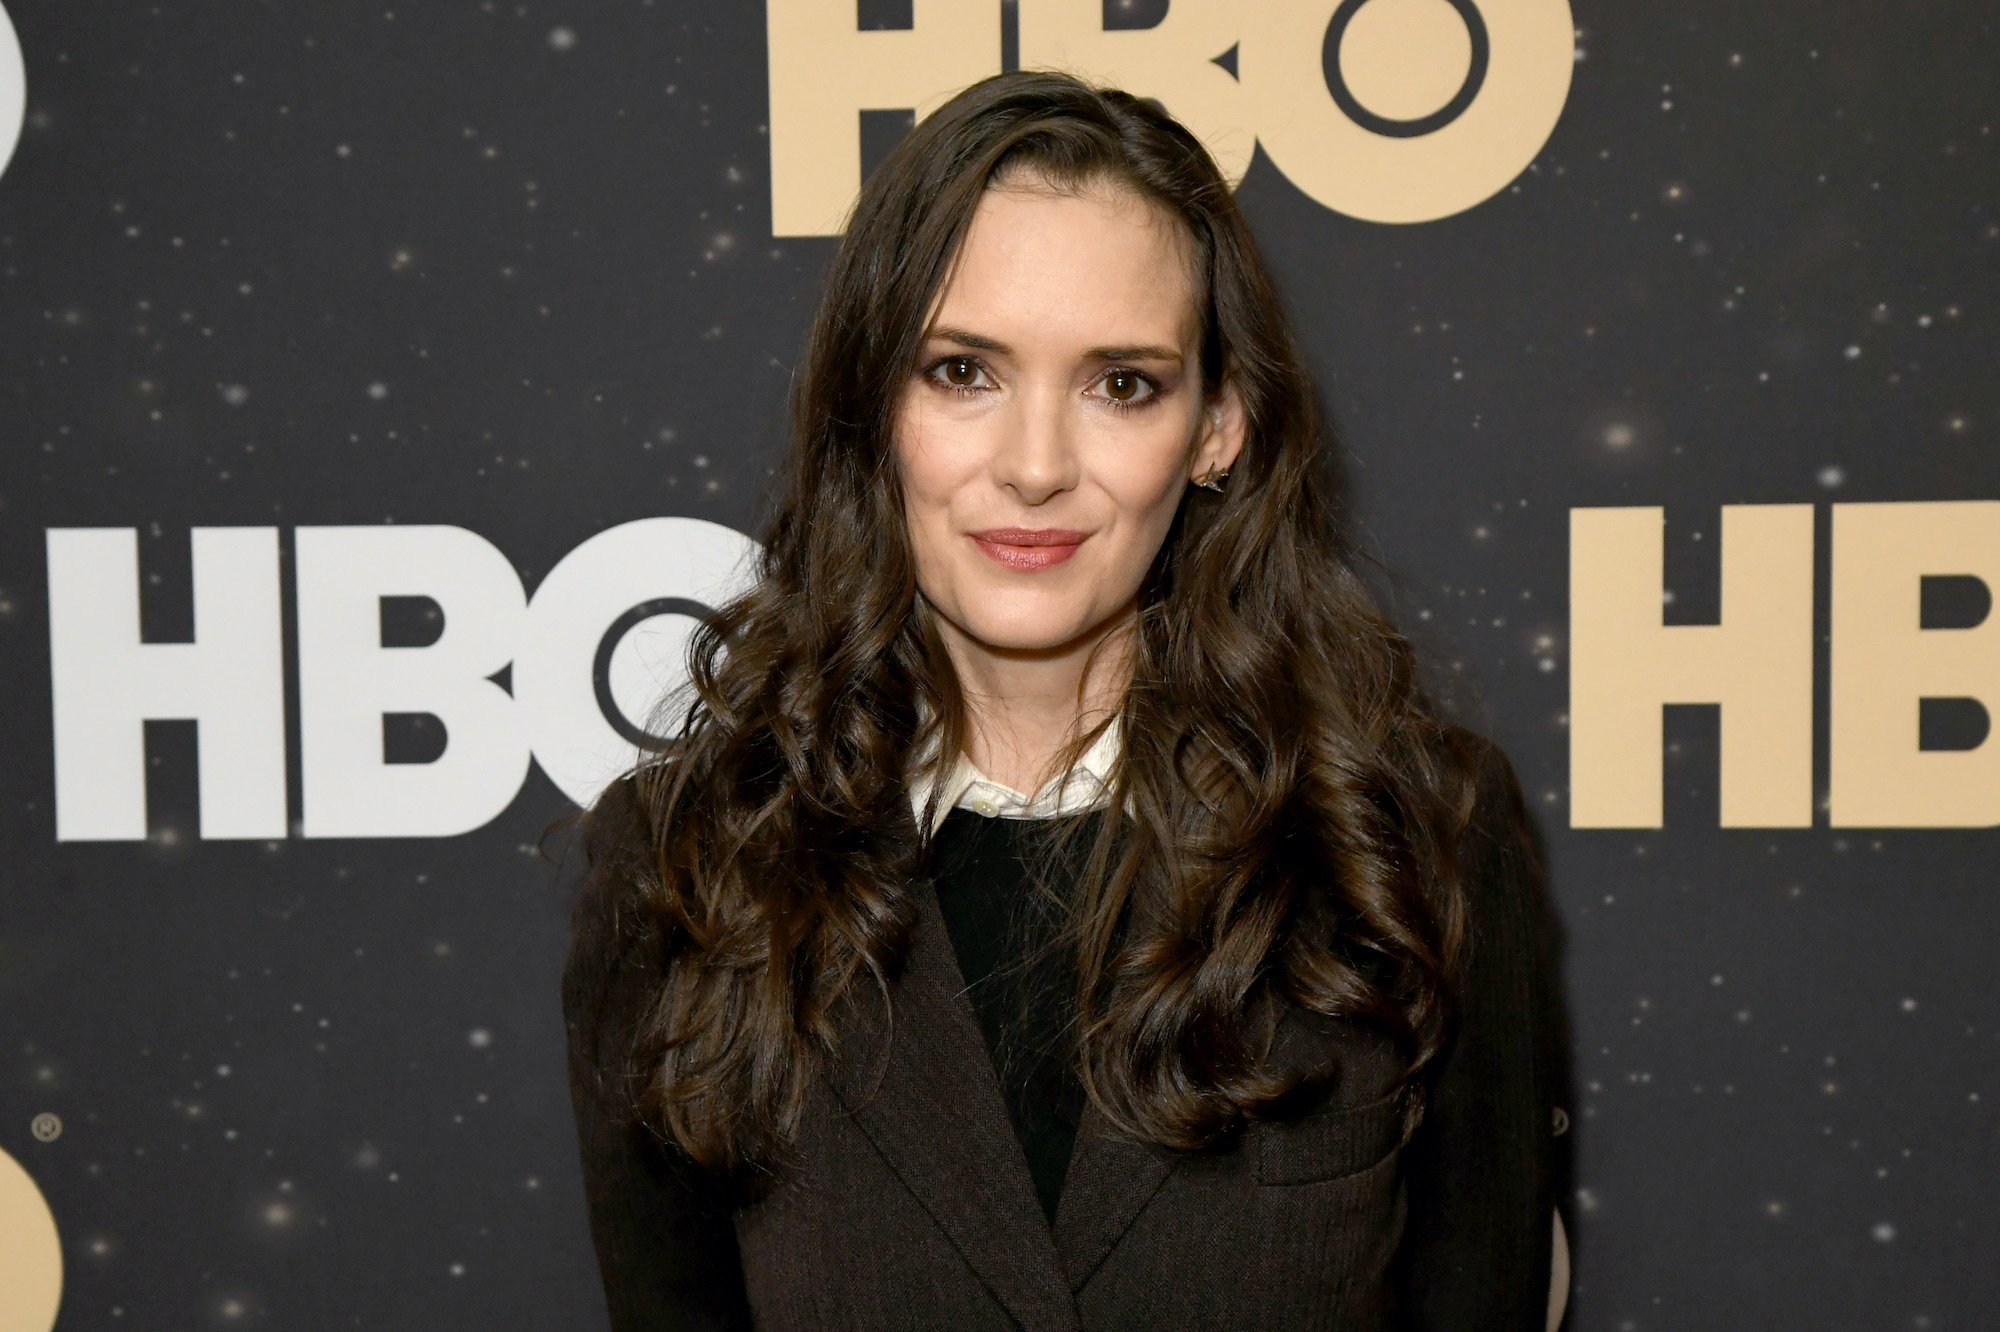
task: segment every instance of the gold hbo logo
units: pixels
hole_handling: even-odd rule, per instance
[[[48,1332],[55,1324],[60,1298],[62,1279],[61,1249],[55,1221],[41,1192],[22,1166],[5,1151],[0,1149],[0,1328],[25,1332]],[[37,1137],[52,1136],[54,1116],[42,1116],[34,1122]]]
[[[1329,209],[1370,222],[1407,223],[1442,218],[1470,208],[1506,187],[1538,154],[1559,120],[1574,69],[1574,33],[1568,0],[1174,0],[1161,23],[1143,30],[1104,29],[1102,0],[1018,0],[1019,61],[1023,67],[1062,69],[1157,100],[1201,137],[1233,185],[1241,180],[1257,144],[1294,185]],[[1001,0],[913,0],[909,29],[857,31],[854,4],[812,0],[767,0],[774,236],[835,235],[860,184],[860,115],[867,110],[913,110],[919,119],[965,86],[1002,69]],[[1235,73],[1216,62],[1233,53]]]

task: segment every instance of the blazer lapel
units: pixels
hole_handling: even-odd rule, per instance
[[[1029,1332],[1075,1332],[1078,1326],[1074,1302],[1007,1110],[930,884],[918,884],[919,912],[903,974],[892,986],[893,1018],[885,1031],[879,996],[869,993],[859,1005],[830,1072],[832,1089],[871,1142],[1008,1312]]]
[[[1171,1174],[1180,1158],[1177,1154],[1110,1136],[1111,1124],[1087,1097],[1058,1204],[1054,1238],[1072,1290],[1080,1291]]]

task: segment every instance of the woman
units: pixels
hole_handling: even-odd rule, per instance
[[[1539,1328],[1550,1315],[1560,1048],[1549,939],[1517,784],[1497,749],[1436,719],[1416,690],[1410,649],[1374,606],[1335,527],[1312,388],[1232,193],[1196,139],[1151,104],[1052,73],[1016,72],[976,84],[919,124],[861,191],[831,270],[794,401],[795,447],[753,591],[714,614],[691,648],[692,701],[670,718],[668,752],[612,784],[592,808],[563,996],[591,1226],[615,1328]]]

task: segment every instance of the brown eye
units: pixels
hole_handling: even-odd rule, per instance
[[[1112,370],[1103,381],[1107,396],[1116,402],[1128,403],[1138,399],[1146,388],[1143,378],[1136,373],[1128,370]]]
[[[976,383],[980,369],[970,358],[959,357],[946,360],[942,367],[946,382],[955,387],[971,387]]]

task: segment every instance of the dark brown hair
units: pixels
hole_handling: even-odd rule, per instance
[[[912,754],[958,755],[969,725],[956,677],[918,587],[892,445],[894,421],[931,309],[983,190],[1019,171],[1064,190],[1110,185],[1137,194],[1180,222],[1198,275],[1204,393],[1232,380],[1246,408],[1246,442],[1221,495],[1191,489],[1141,588],[1111,805],[1132,813],[1096,839],[1067,905],[1080,1016],[1074,1045],[1087,1093],[1124,1134],[1175,1149],[1206,1146],[1250,1118],[1276,1114],[1301,1075],[1268,1068],[1264,1050],[1284,1004],[1379,1025],[1399,1043],[1412,1089],[1451,1031],[1450,975],[1464,923],[1451,850],[1468,801],[1463,762],[1417,687],[1412,649],[1378,610],[1335,519],[1327,432],[1276,294],[1229,188],[1198,139],[1150,102],[1051,72],[1018,71],[976,83],[919,123],[864,184],[833,261],[792,402],[793,445],[752,591],[713,614],[690,646],[690,692],[664,708],[667,757],[640,765],[636,786],[658,835],[653,873],[633,886],[659,985],[628,1052],[643,1076],[640,1113],[705,1166],[726,1173],[783,1159],[815,1064],[832,1053],[841,1005],[894,976],[914,919],[924,843],[908,802]],[[1097,736],[1073,735],[1053,770],[1062,772]]]

